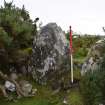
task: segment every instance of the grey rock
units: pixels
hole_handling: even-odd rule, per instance
[[[9,81],[5,81],[5,85],[4,85],[7,90],[11,92],[14,92],[16,89],[15,83],[14,85],[13,83]]]
[[[25,80],[21,80],[19,83],[23,92],[24,92],[25,96],[29,96],[27,95],[31,94],[32,89],[32,85],[27,81]]]
[[[102,41],[95,42],[97,43],[91,47],[90,51],[89,51],[85,61],[82,66],[81,75],[83,75],[87,72],[89,71],[94,72],[94,71],[99,69],[100,68],[100,64],[101,64],[103,59],[102,59],[104,55],[104,53],[105,45],[104,40],[100,40]]]
[[[33,78],[37,80],[37,81],[42,80],[40,81],[45,81],[49,78],[46,77],[50,76],[48,75],[58,70],[58,72],[64,70],[64,69],[67,70],[67,66],[70,64],[66,63],[70,60],[68,60],[69,50],[68,44],[64,33],[60,27],[55,23],[50,23],[45,26],[41,28],[41,29],[38,33],[37,37],[35,37],[33,44],[33,54],[32,58],[33,64],[33,71],[32,69]],[[45,77],[47,78],[44,78]]]

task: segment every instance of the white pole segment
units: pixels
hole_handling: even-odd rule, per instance
[[[73,59],[72,52],[70,56],[71,56],[71,83],[73,83]]]

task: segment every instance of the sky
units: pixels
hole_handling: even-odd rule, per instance
[[[39,23],[40,22],[44,23],[42,24],[44,25],[51,22],[56,22],[64,31],[68,31],[70,25],[72,26],[72,30],[77,33],[88,34],[103,35],[105,34],[102,29],[103,26],[105,26],[105,0],[13,0],[15,1],[12,3],[21,8],[23,4],[24,4],[27,11],[29,11],[30,16],[33,20],[37,17],[41,18],[40,19]],[[0,5],[3,5],[3,2],[4,0],[0,0]],[[13,1],[11,0],[6,0],[8,2]]]

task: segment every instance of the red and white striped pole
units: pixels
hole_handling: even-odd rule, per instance
[[[72,43],[72,30],[70,25],[70,38],[69,36],[70,40],[69,44],[70,48],[70,53],[71,65],[71,83],[73,83],[73,59],[72,52],[73,54]]]

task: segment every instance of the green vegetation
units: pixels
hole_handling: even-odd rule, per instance
[[[11,3],[8,3],[4,2],[4,6],[0,8],[0,70],[1,70],[7,74],[11,66],[12,66],[17,70],[19,70],[19,65],[25,64],[29,63],[27,59],[30,57],[32,50],[32,41],[37,32],[36,21],[37,23],[38,18],[35,19],[35,21],[31,20],[28,11],[26,11],[24,5],[21,9],[17,7]],[[0,100],[0,105],[65,105],[61,102],[63,102],[64,96],[66,96],[68,104],[73,105],[97,105],[101,103],[105,103],[105,76],[105,58],[101,66],[100,70],[96,71],[92,74],[93,73],[88,73],[83,77],[81,79],[80,71],[79,69],[75,70],[74,71],[74,78],[81,80],[80,89],[78,85],[78,87],[70,89],[66,91],[62,90],[56,94],[51,94],[54,92],[49,85],[43,86],[33,83],[33,86],[38,89],[38,90],[37,94],[33,97],[29,98],[24,98],[17,100],[17,99],[13,101],[8,101],[5,99],[1,97]],[[86,56],[90,48],[94,43],[100,39],[100,37],[98,36],[94,36],[86,35],[82,36],[75,34],[74,33],[73,37],[74,63],[75,61],[78,65],[79,64],[83,63],[84,59]],[[69,39],[69,33],[66,34],[68,41]],[[69,75],[68,73],[65,77]]]
[[[84,75],[81,79],[81,85],[80,83],[81,92],[83,96],[83,98],[85,105],[94,105],[105,104],[105,88],[104,90],[105,86],[105,49],[103,49],[105,48],[101,49],[103,53],[101,54],[103,54],[103,58],[101,59],[103,59],[100,65],[99,64],[99,68],[92,73],[93,72],[87,72],[86,75]]]
[[[105,102],[105,88],[104,90],[105,86],[105,59],[104,57],[103,61],[102,65],[101,65],[99,70],[94,71],[93,73],[89,72],[83,77],[82,76],[81,85],[81,92],[83,96],[85,104],[86,105],[99,105],[100,103],[104,104]]]
[[[69,105],[84,105],[83,102],[83,100],[81,94],[78,89],[72,89],[69,96],[69,100],[71,104]]]
[[[83,35],[75,34],[74,32],[73,37],[73,49],[74,53],[72,54],[74,54],[74,58],[79,59],[84,59],[82,58],[86,57],[87,54],[92,45],[96,43],[94,42],[97,42],[101,37],[100,36],[90,35]],[[66,36],[69,41],[69,33],[66,33]]]
[[[12,2],[8,3],[4,2],[4,6],[0,8],[0,58],[3,58],[1,59],[0,60],[0,68],[4,73],[4,70],[8,71],[9,70],[11,65],[15,67],[16,68],[19,62],[21,65],[29,55],[30,51],[31,53],[32,41],[33,39],[36,34],[36,21],[32,21],[30,18],[28,11],[26,11],[24,5],[21,9],[12,4]]]
[[[15,102],[6,102],[5,100],[1,102],[1,105],[54,105],[52,104],[47,100],[43,99],[36,99],[36,97],[33,98],[28,99],[26,98],[20,99],[19,101]]]
[[[53,92],[49,86],[43,86],[43,87],[39,85],[35,84],[36,88],[37,86],[38,91],[36,95],[36,96],[29,98],[24,98],[14,101],[6,101],[6,99],[0,98],[0,101],[1,105],[64,105],[63,103],[63,99],[65,95],[67,97],[67,101],[69,104],[67,105],[84,105],[83,102],[82,97],[79,90],[77,89],[79,88],[76,88],[72,89],[65,93],[64,91],[60,91],[59,93],[53,95],[52,92],[53,94]]]

